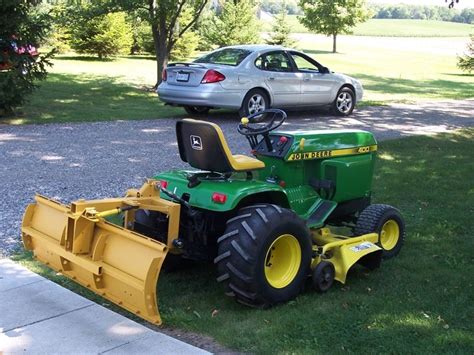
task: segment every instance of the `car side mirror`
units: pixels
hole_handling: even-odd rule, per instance
[[[325,67],[322,67],[320,71],[322,74],[329,74],[330,72],[329,68]]]

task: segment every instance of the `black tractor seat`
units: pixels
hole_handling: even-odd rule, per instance
[[[244,155],[233,155],[228,146],[221,128],[217,125],[211,122],[189,119],[185,119],[177,122],[176,129],[177,138],[180,156],[182,160],[197,169],[220,173],[245,172],[264,168],[265,164],[260,160]]]

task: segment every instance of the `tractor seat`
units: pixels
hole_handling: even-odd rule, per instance
[[[177,122],[176,127],[177,138],[180,156],[183,161],[188,163],[193,167],[197,169],[221,173],[240,172],[244,172],[264,168],[265,164],[261,161],[251,157],[243,155],[232,155],[226,141],[223,133],[220,127],[214,123],[189,119],[185,119]]]

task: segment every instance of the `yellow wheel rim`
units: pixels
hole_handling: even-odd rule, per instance
[[[388,220],[383,226],[380,233],[380,243],[384,250],[389,250],[393,249],[396,245],[399,239],[400,231],[399,226],[397,222],[393,220]]]
[[[273,241],[266,254],[264,272],[265,270],[265,277],[270,285],[275,288],[283,288],[289,285],[293,281],[297,274],[300,267],[302,257],[300,244],[294,236],[289,234],[283,234]]]

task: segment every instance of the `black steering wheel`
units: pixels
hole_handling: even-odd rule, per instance
[[[238,132],[246,136],[251,136],[262,135],[268,133],[273,130],[281,126],[286,119],[287,115],[283,110],[277,109],[268,109],[263,111],[257,112],[247,117],[243,117],[238,127]]]
[[[288,116],[285,111],[278,109],[269,109],[255,113],[247,117],[243,117],[240,124],[238,126],[238,132],[247,138],[253,150],[257,146],[258,142],[257,136],[262,135],[266,144],[268,151],[272,151],[273,149],[269,136],[269,132],[272,131],[281,126]]]

